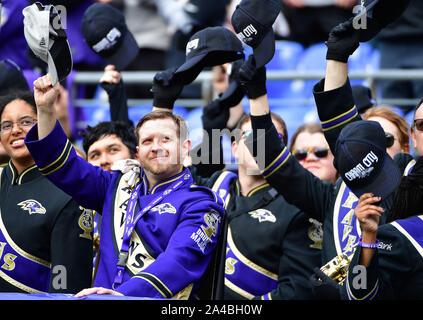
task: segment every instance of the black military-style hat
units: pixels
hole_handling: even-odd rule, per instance
[[[368,41],[378,34],[381,30],[391,23],[398,19],[403,13],[409,4],[411,0],[365,0],[363,4],[365,9],[358,13],[354,19],[361,17],[366,19],[366,28],[360,30],[360,42],[364,42]]]
[[[182,77],[184,84],[189,84],[195,79],[204,67],[210,67],[223,64],[228,62],[232,62],[244,58],[244,55],[242,43],[232,31],[222,26],[218,26],[216,27],[209,27],[201,30],[192,35],[186,46],[186,61],[176,70],[175,75],[177,77]]]
[[[232,16],[231,20],[235,31],[242,41],[253,48],[253,54],[255,58],[257,68],[265,65],[272,59],[275,51],[275,41],[272,26],[281,10],[281,1],[277,0],[243,0],[236,8]]]
[[[365,193],[371,193],[382,198],[386,197],[394,191],[401,181],[401,173],[390,156],[386,153],[386,137],[383,129],[379,123],[375,121],[363,120],[348,123],[342,130],[336,142],[334,157],[334,165],[340,174],[343,180],[353,193],[358,197]]]

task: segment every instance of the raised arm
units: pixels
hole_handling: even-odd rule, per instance
[[[124,83],[122,79],[122,74],[118,71],[114,65],[107,65],[104,70],[104,74],[100,80],[100,84],[103,89],[107,92],[109,101],[111,121],[122,121],[128,123],[129,125],[133,125],[132,121],[129,120],[128,108],[127,99]]]
[[[58,83],[53,87],[49,73],[46,76],[41,77],[34,81],[34,96],[37,108],[38,128],[38,135],[39,139],[42,139],[48,135],[54,128],[56,124],[56,111],[54,107],[54,103],[59,93],[60,89],[60,84]]]
[[[326,57],[327,62],[325,78],[320,81],[314,86],[313,91],[319,117],[325,137],[333,154],[335,152],[335,143],[340,132],[345,125],[352,121],[361,120],[354,102],[350,85],[348,78],[348,61],[349,57],[359,47],[359,31],[354,29],[351,19],[333,28],[330,33],[326,44],[328,49]]]
[[[255,158],[262,176],[289,202],[301,209],[317,220],[322,221],[322,217],[325,213],[329,204],[333,184],[322,181],[316,177],[302,166],[290,153],[287,147],[279,137],[271,118],[269,106],[267,98],[266,81],[266,71],[264,67],[256,69],[254,59],[251,55],[248,60],[242,66],[240,72],[241,84],[244,86],[250,101],[250,109],[253,132],[246,139],[246,144],[252,154]]]

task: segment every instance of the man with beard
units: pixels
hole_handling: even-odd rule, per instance
[[[214,252],[224,210],[220,199],[208,188],[195,186],[189,171],[183,167],[182,160],[189,153],[190,141],[186,139],[187,132],[186,125],[183,119],[168,112],[151,112],[141,119],[136,128],[139,146],[137,150],[141,164],[141,168],[130,161],[119,171],[111,173],[94,166],[77,156],[56,119],[52,106],[52,102],[57,94],[57,87],[51,85],[51,78],[47,75],[34,82],[34,94],[38,111],[38,123],[27,135],[26,144],[43,174],[61,189],[70,194],[86,207],[102,213],[104,222],[102,226],[100,248],[102,254],[94,287],[80,292],[77,297],[93,294],[103,294],[126,295],[157,298],[191,298]]]

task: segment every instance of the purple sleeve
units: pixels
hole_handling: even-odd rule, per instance
[[[38,140],[37,124],[29,131],[25,139],[25,143],[42,174],[51,181],[59,188],[74,198],[78,203],[86,208],[92,209],[101,212],[105,198],[107,189],[112,179],[112,174],[90,164],[77,155],[71,143],[66,136],[58,121],[49,135],[42,139]]]

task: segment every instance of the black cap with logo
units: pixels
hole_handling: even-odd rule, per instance
[[[253,54],[255,58],[257,68],[258,68],[268,63],[273,57],[275,50],[275,41],[272,26],[281,10],[281,1],[277,0],[243,0],[236,8],[232,16],[232,24],[236,33],[242,40],[246,44],[253,48]]]
[[[103,3],[94,3],[86,10],[83,16],[81,26],[83,37],[92,50],[111,64],[115,65],[118,70],[122,70],[132,62],[138,54],[139,49],[135,39],[127,27],[124,16],[122,12],[110,5]]]
[[[375,121],[361,120],[350,123],[343,128],[336,142],[334,158],[334,165],[340,174],[343,180],[353,193],[358,197],[365,193],[370,193],[383,198],[391,194],[397,187],[401,179],[401,174],[398,168],[390,156],[386,153],[386,139],[384,131],[380,124]]]
[[[221,26],[209,27],[201,30],[192,35],[186,46],[186,61],[175,71],[175,76],[182,77],[184,84],[189,84],[197,77],[204,67],[210,67],[223,64],[228,62],[232,62],[244,58],[243,46],[241,42],[231,30]]]

